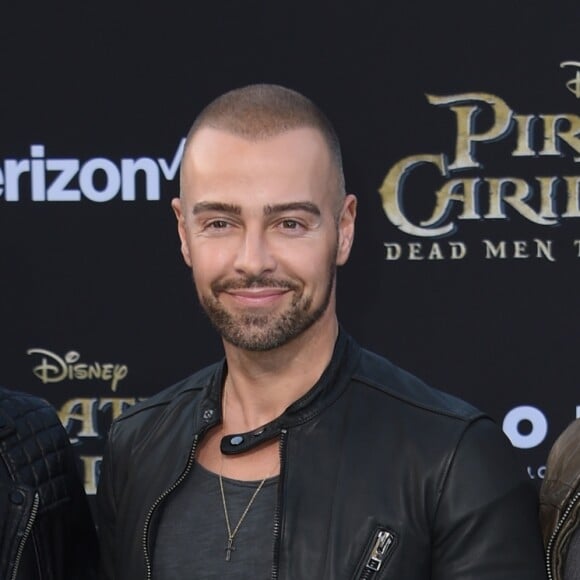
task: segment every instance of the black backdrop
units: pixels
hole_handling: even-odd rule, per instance
[[[577,202],[579,94],[579,4],[571,1],[391,2],[216,0],[205,3],[73,3],[21,2],[3,6],[0,33],[0,264],[2,297],[0,309],[0,384],[44,396],[56,406],[84,462],[87,490],[93,494],[104,440],[112,416],[133,400],[146,397],[222,355],[220,344],[196,303],[189,274],[180,257],[169,200],[179,192],[175,173],[180,143],[196,113],[212,98],[231,88],[255,82],[277,82],[304,92],[326,111],[342,139],[348,189],[359,197],[358,235],[350,262],[339,273],[339,315],[345,327],[362,343],[439,387],[473,402],[493,416],[515,443],[522,468],[538,481],[551,443],[577,413],[577,335],[578,231]],[[421,232],[406,233],[383,208],[383,201]],[[440,219],[430,226],[419,225],[434,214],[437,189],[442,203]],[[472,186],[479,201],[468,214],[463,201]],[[410,166],[404,178],[396,179],[397,164],[408,157]],[[463,155],[463,167],[452,167],[458,153]],[[436,235],[452,223],[455,231]],[[388,173],[393,179],[378,193]]]

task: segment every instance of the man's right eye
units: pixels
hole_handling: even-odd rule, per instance
[[[223,229],[227,227],[229,225],[227,221],[223,220],[214,220],[208,223],[206,227],[212,229]]]

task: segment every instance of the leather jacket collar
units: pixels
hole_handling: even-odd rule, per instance
[[[249,432],[230,434],[221,440],[221,449],[224,454],[231,454],[241,453],[280,435],[282,430],[301,424],[313,418],[336,399],[344,390],[348,384],[352,371],[358,362],[360,349],[355,346],[351,338],[340,328],[330,362],[315,385],[304,395],[288,407],[284,413],[272,421]],[[211,426],[217,423],[221,417],[221,393],[227,370],[227,364],[224,359],[215,373],[198,410],[197,423],[201,424],[210,417],[214,420]]]

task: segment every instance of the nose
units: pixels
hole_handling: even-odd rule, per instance
[[[234,265],[235,269],[240,273],[250,276],[255,276],[274,271],[276,267],[276,260],[267,239],[266,233],[256,228],[257,229],[246,229],[240,243],[237,253]]]

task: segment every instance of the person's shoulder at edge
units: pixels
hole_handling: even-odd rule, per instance
[[[20,405],[28,410],[43,408],[48,408],[54,410],[51,404],[46,399],[26,392],[9,389],[5,387],[0,387],[0,404],[7,405],[7,404],[16,405]]]
[[[3,418],[0,416],[0,428],[7,420],[9,429],[15,429],[21,433],[20,437],[26,437],[28,433],[36,433],[40,430],[53,430],[53,437],[59,440],[66,438],[66,432],[60,421],[55,407],[47,400],[39,396],[22,391],[10,389],[2,386],[0,390],[0,408]]]

